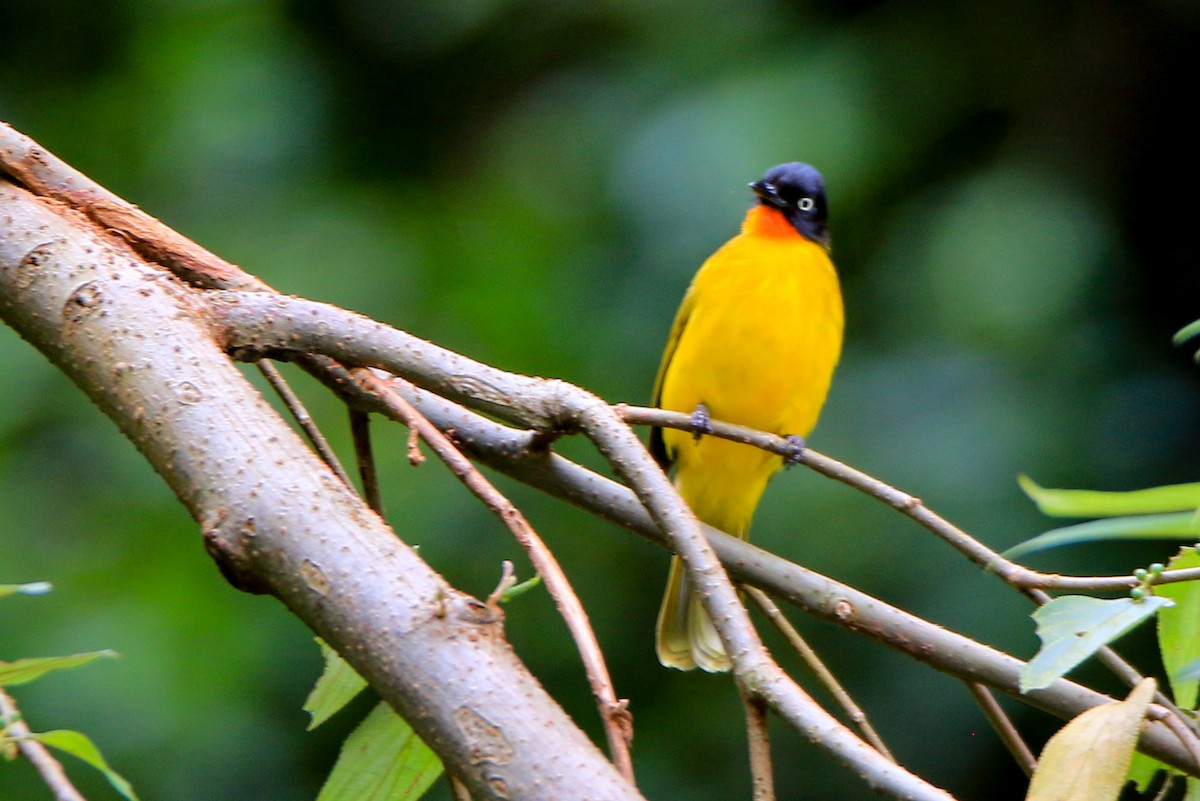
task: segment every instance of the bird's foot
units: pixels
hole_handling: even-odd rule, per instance
[[[807,446],[804,438],[798,435],[788,435],[785,440],[784,466],[787,468],[793,467],[800,462]]]
[[[691,416],[690,423],[690,427],[695,440],[698,442],[703,435],[712,433],[711,418],[709,411],[705,404],[702,403],[697,405]]]

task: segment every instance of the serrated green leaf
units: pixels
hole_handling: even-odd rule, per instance
[[[30,738],[81,759],[103,774],[119,793],[131,801],[139,801],[130,783],[110,767],[95,744],[85,735],[77,731],[65,730],[55,730],[46,732],[31,734]]]
[[[1016,559],[1034,552],[1050,548],[1079,543],[1118,540],[1157,539],[1200,539],[1200,519],[1192,512],[1150,515],[1096,520],[1051,530],[1005,551],[1003,555],[1010,559]]]
[[[1154,679],[1143,679],[1125,701],[1105,704],[1083,712],[1050,738],[1040,756],[1029,786],[1027,801],[1116,801],[1126,780],[1143,717],[1155,690]]]
[[[316,638],[324,660],[324,670],[304,703],[303,708],[311,717],[307,730],[314,729],[350,702],[368,684],[339,655],[320,638]]]
[[[1045,515],[1060,517],[1111,517],[1125,515],[1140,515],[1200,509],[1200,482],[1171,485],[1121,492],[1042,488],[1025,475],[1020,475],[1017,480],[1023,490]]]
[[[1041,650],[1021,669],[1019,685],[1022,693],[1046,687],[1092,655],[1100,648],[1114,641],[1162,608],[1173,603],[1170,599],[1153,595],[1138,601],[1128,598],[1107,600],[1083,596],[1062,596],[1051,601],[1034,612],[1032,616],[1037,625],[1037,634],[1042,642]]]
[[[15,594],[35,595],[49,593],[52,589],[52,585],[47,582],[34,582],[22,584],[0,584],[0,597],[3,597]]]
[[[1197,705],[1200,677],[1189,677],[1183,672],[1186,667],[1200,659],[1200,580],[1159,585],[1154,588],[1156,595],[1173,599],[1174,606],[1160,611],[1157,622],[1159,647],[1175,703],[1183,709],[1194,709]],[[1185,548],[1167,564],[1168,569],[1200,568],[1200,556],[1194,548]]]
[[[380,703],[346,740],[333,770],[322,788],[317,801],[416,801],[442,773],[443,768],[439,759],[412,730],[410,726],[385,703]]]
[[[58,657],[27,658],[9,662],[0,661],[0,686],[15,686],[31,682],[52,671],[78,667],[101,657],[117,657],[117,652],[110,650],[92,652]]]

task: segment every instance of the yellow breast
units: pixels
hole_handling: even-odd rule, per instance
[[[743,232],[712,255],[697,273],[681,307],[673,334],[676,338],[661,371],[659,406],[689,414],[704,403],[712,418],[784,435],[807,436],[816,422],[840,354],[843,329],[843,307],[836,273],[825,249],[788,229],[755,227],[751,215]],[[684,493],[702,519],[708,519],[701,507],[722,506],[722,516],[737,514],[722,497],[733,492],[723,488],[729,481],[744,487],[738,494],[752,510],[762,490],[759,486],[779,467],[781,461],[758,450],[705,437],[698,442],[687,432],[667,430],[662,433],[668,453],[675,459],[680,485],[704,483]]]

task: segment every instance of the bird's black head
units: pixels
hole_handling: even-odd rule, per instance
[[[810,165],[798,161],[776,166],[768,170],[761,180],[749,184],[762,204],[779,210],[801,235],[827,248],[830,242],[827,227],[827,209],[823,179],[819,172]]]

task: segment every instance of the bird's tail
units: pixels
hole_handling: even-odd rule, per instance
[[[689,671],[697,667],[708,672],[727,672],[732,664],[710,618],[704,610],[699,597],[684,574],[682,561],[676,556],[672,558],[667,587],[659,614],[656,630],[656,645],[658,658],[663,665]]]
[[[698,519],[720,530],[745,539],[748,535],[752,517],[769,479],[783,464],[779,457],[739,443],[707,437],[690,447],[687,463],[678,465],[675,478],[676,488]],[[688,670],[698,667],[709,672],[727,672],[732,665],[712,622],[704,610],[699,595],[687,579],[680,558],[673,557],[666,591],[659,614],[656,631],[657,651],[660,662],[665,666]]]

